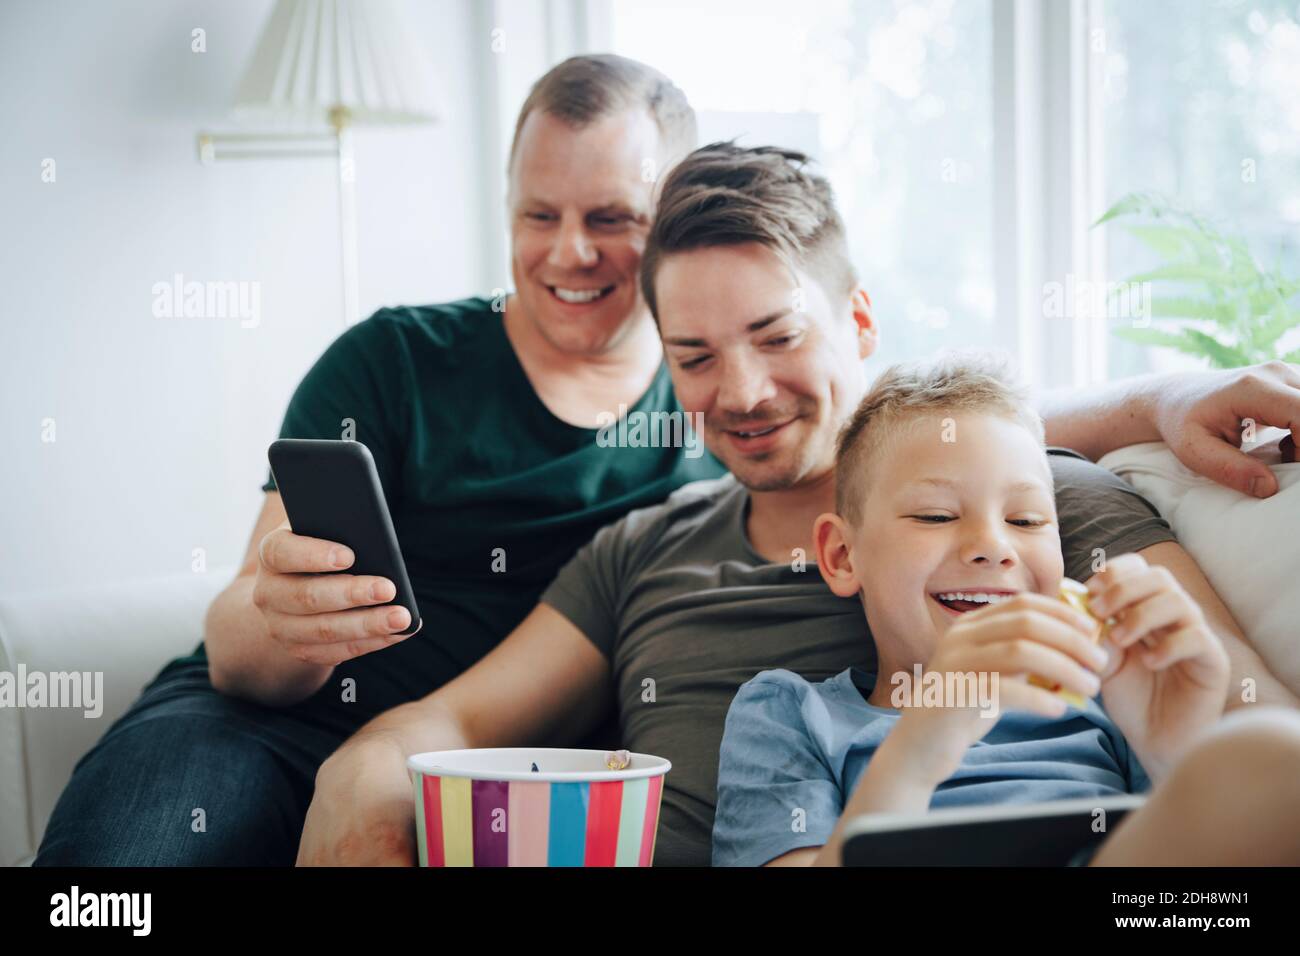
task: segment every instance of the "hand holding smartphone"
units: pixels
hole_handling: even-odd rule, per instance
[[[352,441],[280,439],[271,445],[267,457],[292,530],[274,531],[263,540],[260,553],[264,574],[260,572],[254,600],[268,620],[272,636],[301,660],[331,665],[384,647],[419,631],[422,623],[372,456],[363,444]],[[350,551],[351,563],[332,564],[329,557]]]

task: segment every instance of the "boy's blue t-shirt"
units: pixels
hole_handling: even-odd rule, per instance
[[[712,861],[715,866],[758,866],[797,848],[825,845],[870,759],[900,717],[898,710],[873,706],[866,701],[876,676],[854,667],[829,679],[815,684],[785,669],[763,671],[740,687],[728,711],[720,756]],[[1007,711],[987,734],[967,750],[957,771],[934,791],[929,808],[1029,803],[1147,791],[1151,782],[1122,734],[1095,699],[1053,720],[1025,711]]]

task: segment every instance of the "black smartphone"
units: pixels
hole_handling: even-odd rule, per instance
[[[1084,849],[1096,849],[1128,812],[1142,806],[1147,797],[1142,794],[1118,794],[1107,796],[1076,798],[1032,804],[1000,805],[947,808],[920,813],[868,814],[849,821],[844,828],[843,866],[1063,866]],[[1096,830],[1099,809],[1107,827]]]
[[[373,458],[366,445],[356,441],[342,440],[280,439],[270,445],[267,457],[293,533],[338,542],[352,549],[355,559],[352,566],[338,573],[384,576],[395,583],[396,596],[389,604],[403,606],[410,612],[411,624],[402,634],[411,636],[421,628],[422,623]]]

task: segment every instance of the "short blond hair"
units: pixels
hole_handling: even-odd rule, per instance
[[[836,460],[836,512],[854,526],[861,520],[866,476],[873,459],[878,458],[889,436],[907,421],[921,415],[942,412],[981,412],[1005,417],[1027,428],[1041,447],[1046,439],[1042,419],[1031,405],[1026,390],[1017,383],[1009,361],[996,353],[977,351],[953,351],[932,360],[895,364],[878,377],[838,436]]]

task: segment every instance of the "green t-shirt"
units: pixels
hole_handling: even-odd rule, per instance
[[[316,697],[338,702],[342,678],[356,678],[356,703],[345,705],[348,724],[425,695],[471,666],[504,638],[534,606],[554,575],[596,531],[632,510],[661,501],[682,484],[723,474],[724,468],[700,445],[689,455],[683,447],[602,447],[597,430],[573,426],[555,417],[537,397],[505,334],[502,314],[492,311],[490,299],[472,298],[440,306],[385,308],[342,333],[311,368],[291,398],[279,436],[289,438],[354,439],[365,444],[373,455],[424,623],[420,632],[405,641],[342,664]],[[680,411],[666,366],[662,364],[647,391],[629,412]],[[262,489],[275,490],[273,478]]]

